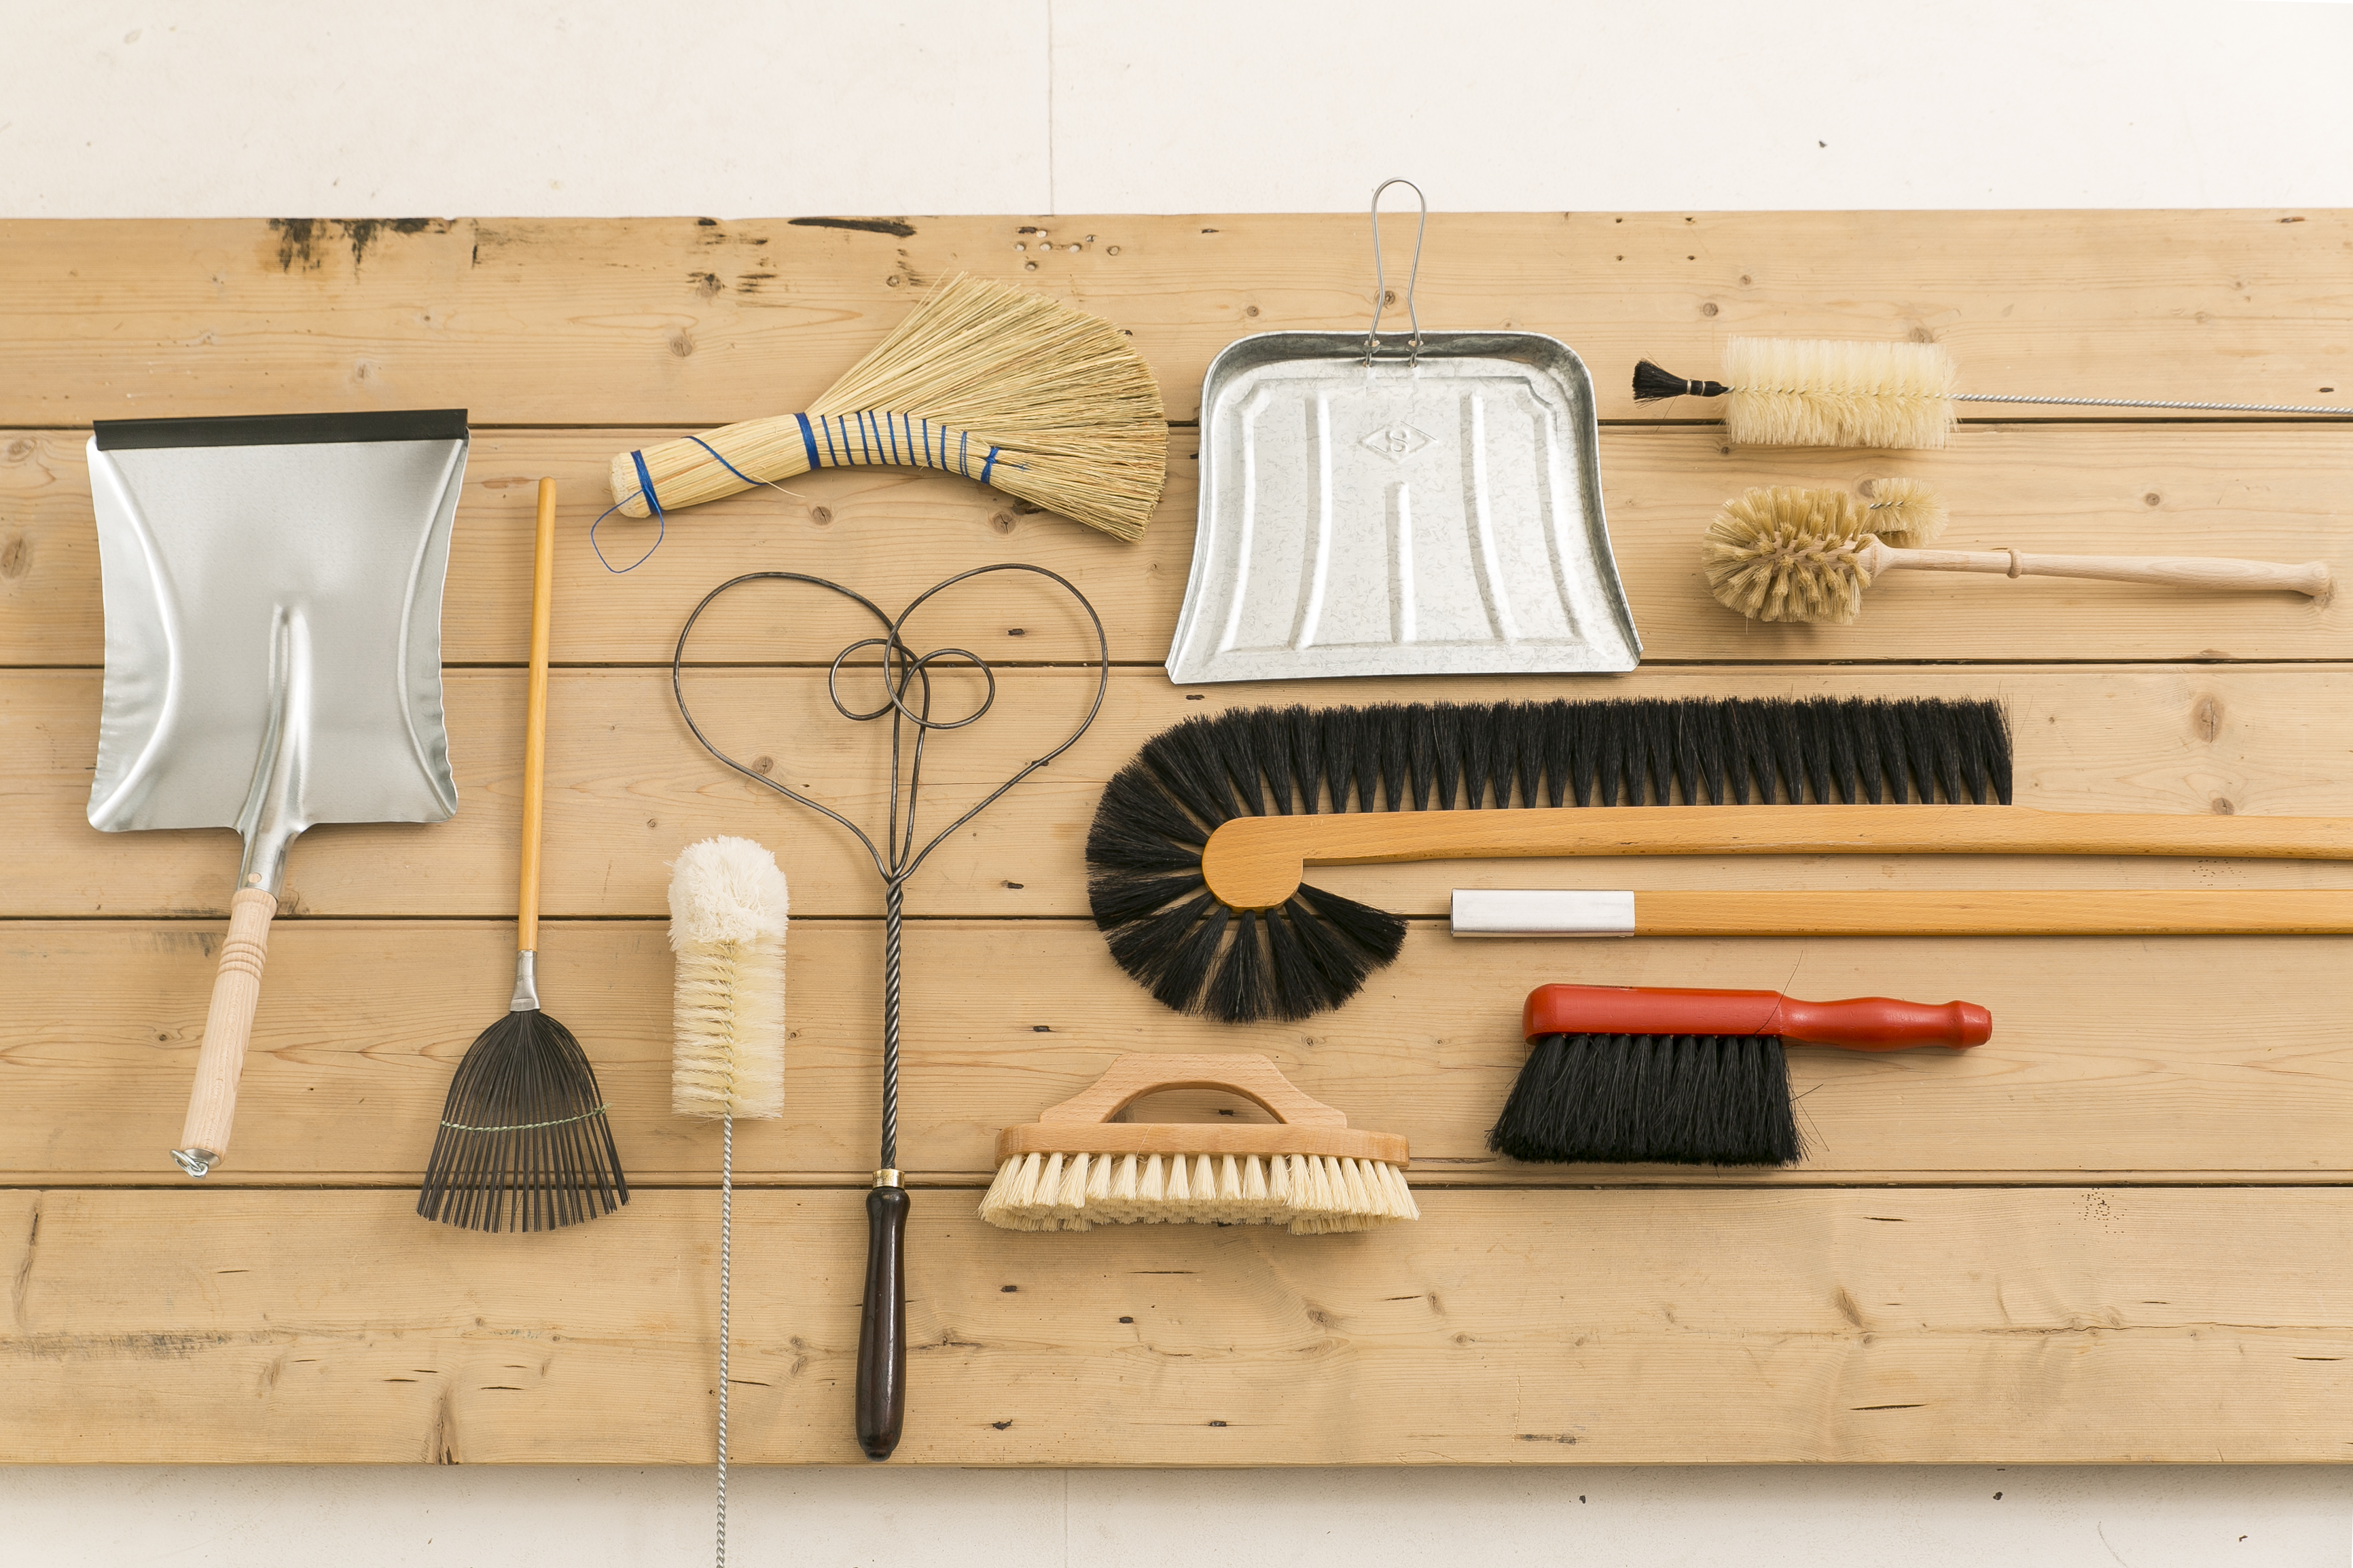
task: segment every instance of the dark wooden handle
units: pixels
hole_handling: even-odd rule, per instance
[[[869,1459],[888,1459],[900,1439],[904,1414],[906,1345],[904,1314],[903,1236],[910,1205],[908,1193],[895,1186],[871,1189],[866,1203],[870,1231],[870,1245],[857,1365],[856,1416],[859,1443]]]

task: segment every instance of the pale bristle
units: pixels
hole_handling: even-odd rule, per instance
[[[1751,618],[1769,622],[1852,623],[1860,613],[1862,594],[1871,580],[1855,557],[1858,545],[1867,541],[1861,508],[1846,491],[1778,487],[1752,489],[1725,504],[1710,526],[1701,555],[1710,587],[1720,602]]]
[[[1380,1161],[1310,1155],[1029,1154],[1006,1159],[979,1205],[981,1218],[1002,1228],[1024,1231],[1076,1231],[1108,1224],[1276,1225],[1301,1235],[1349,1232],[1420,1217],[1402,1169]]]
[[[773,1119],[783,1115],[786,1017],[786,937],[788,895],[785,878],[767,849],[745,838],[713,838],[687,847],[674,864],[669,897],[675,965],[672,1072],[673,1112],[687,1117]]]
[[[1730,390],[1725,418],[1726,434],[1735,445],[1866,447],[1902,449],[1938,448],[1946,445],[1952,424],[1957,367],[1947,352],[1936,343],[1732,338],[1727,343],[1722,365]]]
[[[640,458],[665,511],[809,471],[811,440],[818,441],[818,468],[872,463],[930,468],[969,475],[1009,494],[1124,539],[1140,538],[1165,483],[1167,433],[1157,384],[1124,333],[1107,321],[1042,295],[966,276],[942,283],[878,346],[804,412],[811,416],[874,415],[872,421],[853,421],[830,446],[792,414],[749,421],[615,457],[611,468],[612,494],[625,516],[649,516],[636,460]]]
[[[1866,481],[1858,488],[1864,503],[1863,528],[1887,544],[1896,548],[1921,548],[1932,543],[1942,534],[1948,519],[1947,504],[1931,486],[1919,480],[1889,477]]]

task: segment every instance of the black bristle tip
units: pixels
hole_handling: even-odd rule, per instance
[[[1648,403],[1683,396],[1715,397],[1726,395],[1731,390],[1726,384],[1713,381],[1692,381],[1672,374],[1646,358],[1637,363],[1632,378],[1633,397],[1637,403]]]
[[[453,1076],[416,1209],[424,1218],[488,1232],[552,1230],[611,1213],[629,1199],[594,1068],[571,1031],[536,1008],[512,1010],[480,1034]]]
[[[1262,709],[1196,716],[1156,736],[1106,785],[1086,843],[1091,905],[1119,963],[1171,1007],[1246,1018],[1300,1018],[1343,1003],[1398,951],[1406,926],[1394,916],[1312,888],[1245,922],[1260,952],[1235,958],[1227,940],[1234,919],[1205,889],[1200,864],[1210,832],[1238,813],[1585,805],[1938,801],[2009,805],[2012,793],[2011,742],[2002,705],[1991,700],[1769,698]]]
[[[1529,1163],[1670,1163],[1715,1165],[1788,1165],[1804,1153],[1789,1095],[1785,1051],[1779,1039],[1772,1037],[1548,1035],[1537,1038],[1488,1141],[1491,1151]]]

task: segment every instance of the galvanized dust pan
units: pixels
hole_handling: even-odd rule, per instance
[[[178,1163],[190,1176],[205,1175],[227,1151],[238,1079],[289,846],[310,825],[332,822],[439,822],[456,810],[442,707],[439,626],[443,584],[469,438],[464,410],[98,422],[88,450],[103,578],[106,664],[99,757],[87,816],[102,831],[234,826],[245,841]]]
[[[1575,351],[1549,335],[1514,331],[1421,332],[1412,301],[1420,237],[1406,297],[1410,329],[1402,342],[1381,338],[1377,201],[1376,190],[1376,314],[1369,332],[1272,332],[1238,340],[1213,360],[1203,386],[1198,526],[1187,589],[1166,668],[1177,683],[1433,674],[1622,672],[1636,666],[1641,647],[1610,551],[1599,481],[1597,411],[1589,376]]]

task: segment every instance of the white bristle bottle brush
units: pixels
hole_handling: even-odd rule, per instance
[[[672,1112],[723,1122],[717,1408],[717,1563],[725,1563],[729,1309],[732,1260],[732,1152],[733,1118],[777,1119],[782,1116],[785,1024],[785,965],[788,905],[787,882],[770,851],[749,838],[717,837],[691,844],[675,861],[669,890],[670,940],[675,961]]]

